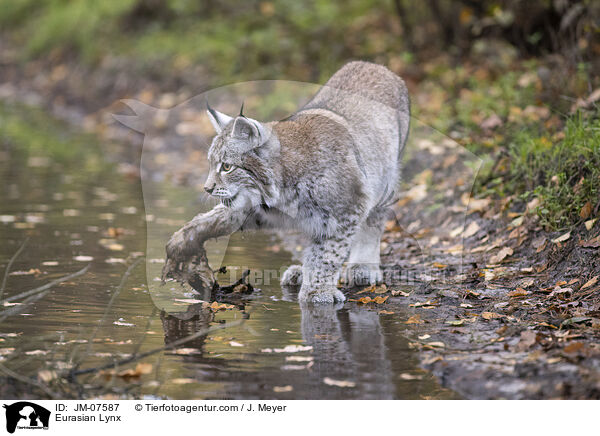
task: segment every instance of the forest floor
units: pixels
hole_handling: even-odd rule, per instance
[[[542,62],[516,68],[514,59],[499,67],[475,65],[437,69],[433,63],[408,77],[416,117],[448,135],[448,140],[439,144],[419,139],[407,159],[406,191],[395,207],[397,220],[388,222],[382,244],[384,270],[391,277],[400,270],[399,279],[389,279],[388,285],[349,291],[349,302],[390,317],[402,316],[411,345],[420,352],[422,366],[437,376],[441,384],[468,398],[600,398],[600,242],[598,173],[585,166],[595,164],[599,155],[597,144],[565,156],[565,167],[548,166],[556,159],[548,150],[585,142],[585,135],[599,135],[597,103],[600,99],[599,90],[577,90],[574,97],[551,109],[545,103],[562,84],[546,77],[556,72]],[[161,108],[171,108],[201,91],[197,78],[180,75],[166,80],[129,74],[125,65],[107,65],[93,71],[75,64],[34,62],[23,65],[11,61],[11,51],[3,46],[3,67],[0,77],[0,98],[44,106],[55,115],[104,138],[128,144],[136,150],[122,165],[123,171],[135,173],[141,137],[113,124],[110,114],[122,110],[118,98],[132,97]],[[485,161],[474,186],[449,174],[457,164],[457,146],[483,156]],[[180,174],[168,175],[179,184],[186,180],[202,156],[191,158],[180,153],[171,158],[187,161]],[[170,125],[160,127],[164,141],[181,141],[180,120],[169,118]],[[532,163],[531,154],[541,150],[542,159]],[[456,202],[448,204],[448,191]],[[571,167],[582,170],[568,175]]]

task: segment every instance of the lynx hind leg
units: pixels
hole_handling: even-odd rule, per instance
[[[383,276],[380,267],[380,243],[385,221],[391,211],[387,208],[378,208],[373,210],[354,236],[350,253],[347,263],[343,279],[344,283],[350,286],[361,286],[378,284],[382,282]]]
[[[280,283],[282,287],[296,287],[301,286],[302,282],[302,265],[291,265],[284,273],[281,279]]]

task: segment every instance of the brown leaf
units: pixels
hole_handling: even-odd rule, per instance
[[[598,282],[600,276],[596,276],[594,277],[581,286],[580,290],[582,290],[590,287],[594,285]]]
[[[581,209],[579,215],[581,219],[585,220],[591,215],[592,211],[592,203],[589,201],[587,201],[583,207]]]
[[[531,330],[526,330],[521,332],[519,344],[518,342],[517,347],[517,351],[524,351],[528,349],[535,344],[537,339],[537,333]]]
[[[504,247],[495,255],[490,258],[490,263],[493,264],[498,264],[508,256],[511,256],[513,253],[513,249],[509,247]]]
[[[511,297],[518,297],[527,295],[528,293],[525,289],[521,288],[517,288],[517,289],[508,293],[508,296]]]
[[[414,315],[410,317],[409,318],[407,321],[404,322],[407,324],[420,324],[424,323],[424,322],[419,315]]]
[[[389,314],[393,314],[396,312],[392,311],[385,310],[381,310],[377,313],[380,314],[385,314],[385,315]]]
[[[583,349],[584,345],[582,342],[574,342],[564,347],[563,351],[570,354],[575,353]]]
[[[392,289],[391,294],[393,297],[400,296],[407,297],[411,294],[400,290],[393,290]]]
[[[486,320],[489,320],[503,317],[503,315],[493,312],[489,312],[485,311],[487,312],[482,312],[481,317]]]
[[[383,304],[389,297],[390,296],[381,297],[383,296],[378,296],[371,300],[377,304]]]

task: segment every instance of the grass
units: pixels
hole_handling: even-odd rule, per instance
[[[524,129],[511,138],[502,158],[496,160],[494,165],[487,169],[483,182],[477,185],[477,194],[482,196],[491,195],[498,197],[513,195],[520,200],[527,201],[537,198],[540,202],[536,209],[541,224],[548,230],[565,230],[573,228],[585,220],[593,217],[593,213],[582,212],[585,207],[595,210],[600,203],[600,109],[592,113],[578,113],[567,118],[564,130],[550,137],[539,133],[537,129]]]

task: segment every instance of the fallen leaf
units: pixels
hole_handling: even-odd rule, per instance
[[[446,325],[447,324],[454,326],[462,326],[464,324],[464,320],[462,319],[458,320],[452,320],[446,321]]]
[[[490,258],[490,263],[493,264],[498,264],[508,256],[511,256],[513,253],[513,249],[509,247],[504,247],[495,255]]]
[[[487,312],[482,312],[481,317],[486,320],[496,319],[497,318],[501,318],[503,315],[493,312],[489,312],[485,311]]]
[[[25,352],[26,355],[33,355],[31,356],[40,355],[45,355],[49,353],[49,351],[47,350],[33,350]]]
[[[38,380],[44,383],[48,383],[57,378],[57,374],[55,371],[47,370],[42,370],[38,372],[37,376]]]
[[[391,294],[393,297],[400,296],[406,297],[410,296],[410,293],[405,292],[400,290],[393,290],[392,289]]]
[[[36,268],[32,268],[26,271],[15,271],[10,273],[9,275],[12,276],[31,275],[38,275],[42,273],[43,272]]]
[[[344,388],[352,388],[356,386],[356,383],[351,381],[338,380],[332,379],[326,376],[323,380],[324,383],[328,385],[333,386]]]
[[[449,265],[445,264],[439,263],[434,261],[433,266],[437,268],[442,269],[446,268]]]
[[[312,356],[286,356],[286,361],[299,362],[310,362],[314,360],[314,357]]]
[[[367,304],[371,302],[372,301],[371,297],[366,296],[359,299],[356,301],[360,304]]]
[[[373,299],[373,301],[377,304],[383,304],[389,297],[390,296],[381,297],[383,296],[378,296]]]
[[[480,230],[480,226],[477,222],[473,221],[467,227],[463,233],[463,238],[468,238],[474,235]]]
[[[537,339],[537,333],[531,330],[526,330],[522,332],[521,331],[520,340],[516,347],[518,351],[524,351],[528,349],[535,344]]]
[[[600,235],[596,237],[586,241],[580,241],[580,245],[585,248],[599,248],[600,246]]]
[[[594,285],[598,282],[600,276],[596,276],[586,282],[585,284],[581,286],[580,290],[583,290],[590,287]]]
[[[209,306],[213,311],[225,310],[232,309],[235,307],[234,305],[218,303],[219,302],[215,301]]]
[[[569,353],[569,354],[578,352],[579,351],[584,348],[584,344],[581,342],[573,342],[563,348],[564,353]]]
[[[421,375],[415,375],[407,373],[401,373],[398,377],[402,380],[408,381],[415,380],[420,380],[424,377]]]
[[[175,350],[175,354],[181,355],[185,355],[200,354],[201,352],[199,349],[195,348],[180,348]]]
[[[597,220],[597,218],[594,219],[590,220],[589,220],[584,223],[586,230],[590,231],[594,225],[594,224]]]
[[[171,383],[179,385],[185,384],[189,384],[197,382],[195,381],[197,380],[190,378],[176,378],[171,380]]]
[[[281,348],[269,349],[269,348],[260,350],[263,352],[269,353],[273,352],[278,353],[293,353],[298,352],[309,351],[313,349],[313,347],[311,346],[294,345],[296,344],[292,345],[288,345],[283,348]]]
[[[384,314],[386,315],[393,314],[396,312],[392,311],[385,310],[381,310],[377,313],[380,314]]]
[[[380,286],[375,288],[372,292],[376,294],[380,294],[387,293],[388,291],[387,286],[384,284],[383,284]]]
[[[438,304],[433,303],[429,300],[424,302],[419,302],[411,304],[409,304],[409,307],[413,307],[417,308],[422,307],[431,307],[438,306]]]
[[[508,296],[511,297],[515,297],[524,296],[528,294],[528,293],[525,289],[521,288],[517,288],[517,289],[508,293]]]
[[[552,242],[556,244],[557,243],[566,241],[571,238],[571,233],[569,232],[566,233],[552,240]]]
[[[244,347],[244,344],[234,341],[230,341],[229,344],[230,346],[235,347]]]
[[[581,219],[586,220],[591,215],[592,209],[592,203],[589,201],[587,201],[581,209],[579,215]]]
[[[445,344],[444,343],[439,341],[434,341],[436,342],[430,342],[424,345],[430,346],[428,347],[439,348],[445,348]]]
[[[419,317],[421,316],[418,315],[414,315],[410,317],[409,317],[407,321],[404,322],[407,324],[420,324],[425,322]]]
[[[285,386],[274,386],[273,389],[274,392],[279,393],[289,392],[293,391],[293,387],[291,385],[287,385]]]
[[[429,334],[425,334],[417,337],[419,338],[417,339],[421,340],[425,340],[430,338],[431,336]]]
[[[73,258],[75,261],[82,262],[88,262],[93,260],[94,258],[91,256],[79,255],[81,256],[76,256]]]

